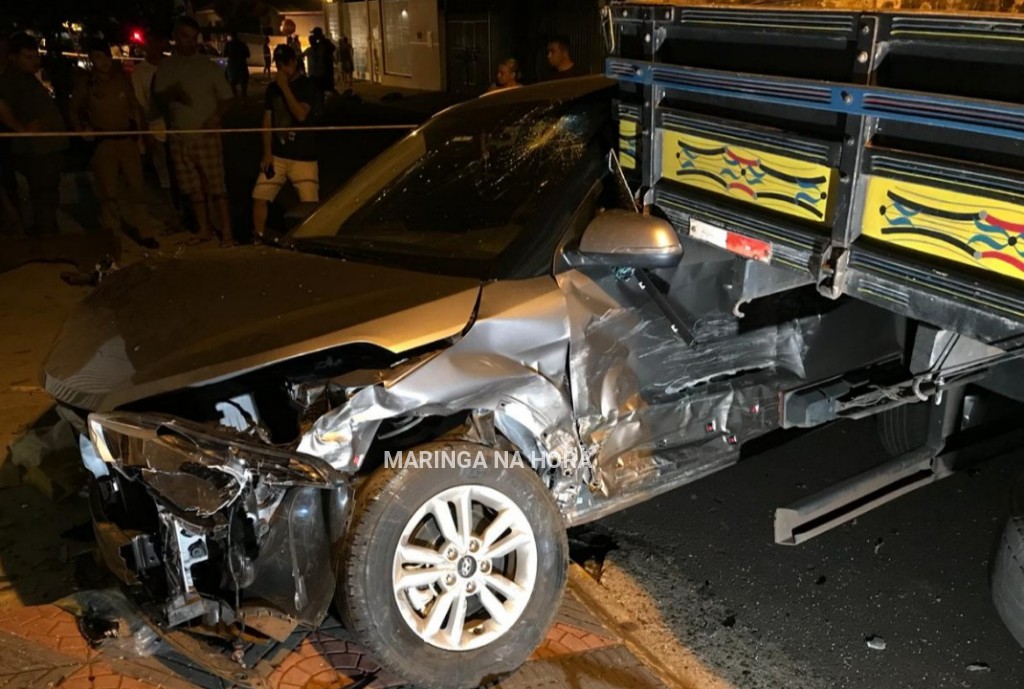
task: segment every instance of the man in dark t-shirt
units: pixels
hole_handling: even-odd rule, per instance
[[[571,56],[569,38],[563,35],[554,37],[547,45],[547,59],[552,71],[547,75],[549,80],[569,78],[586,75],[587,71],[574,63]]]
[[[240,91],[243,99],[247,99],[249,78],[248,61],[250,57],[250,51],[247,44],[239,38],[237,32],[232,32],[229,36],[230,40],[224,49],[224,54],[228,62],[227,68],[228,80],[231,85],[233,94],[238,97]]]
[[[336,49],[331,41],[324,34],[322,28],[316,26],[310,35],[310,47],[308,51],[309,56],[307,67],[309,76],[320,89],[325,92],[334,92],[334,54]]]
[[[269,202],[273,201],[287,180],[295,187],[301,202],[318,202],[318,177],[317,146],[314,133],[302,132],[302,127],[309,125],[322,108],[322,93],[310,78],[300,72],[296,52],[288,45],[278,45],[274,51],[274,61],[278,70],[275,79],[267,88],[263,124],[263,157],[253,196],[254,235],[257,241],[262,240],[265,229]]]
[[[10,55],[8,65],[0,77],[0,120],[7,129],[24,134],[36,132],[56,133],[66,131],[64,118],[53,97],[36,76],[40,68],[40,54],[37,40],[26,32],[11,36],[9,43]],[[57,214],[60,199],[59,190],[65,152],[70,145],[66,136],[44,136],[14,138],[11,147],[15,163],[27,180],[31,202],[33,225],[29,229],[31,234],[48,235],[58,233]]]

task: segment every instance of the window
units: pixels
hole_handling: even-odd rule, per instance
[[[350,39],[353,50],[354,73],[359,78],[370,78],[370,72],[367,58],[369,51],[368,18],[365,2],[346,2],[344,6],[347,22],[351,32]]]
[[[384,71],[389,74],[412,77],[412,64],[410,40],[410,21],[409,0],[381,0],[381,8],[383,17]]]

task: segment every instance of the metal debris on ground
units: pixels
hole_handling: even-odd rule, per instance
[[[970,672],[991,672],[991,667],[987,663],[980,662],[976,663],[972,663],[967,666],[967,670]]]
[[[61,421],[51,426],[31,429],[10,446],[11,458],[14,464],[24,468],[39,467],[47,456],[69,448],[73,451],[77,449],[77,442],[73,431],[67,422]]]
[[[871,636],[866,638],[866,643],[868,647],[873,650],[882,651],[886,649],[887,645],[886,641],[882,638],[878,636]]]
[[[79,269],[72,271],[66,271],[61,273],[61,279],[67,284],[71,286],[88,286],[95,287],[109,275],[118,270],[120,267],[116,260],[110,256],[106,256],[93,266],[91,270]]]
[[[20,481],[32,486],[49,499],[56,501],[74,494],[83,486],[81,461],[78,451],[78,444],[73,430],[68,423],[62,420],[52,426],[32,429],[10,446],[10,464],[20,468]],[[8,468],[4,474],[3,485],[17,485],[12,468]]]

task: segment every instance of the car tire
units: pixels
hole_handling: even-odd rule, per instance
[[[343,621],[354,637],[384,669],[417,686],[432,689],[465,689],[491,684],[517,669],[543,640],[555,617],[567,582],[568,547],[563,518],[542,481],[529,466],[517,466],[509,454],[469,443],[435,443],[414,449],[417,457],[440,451],[473,455],[475,464],[438,467],[380,467],[359,489],[350,527],[341,548],[337,602]],[[515,542],[517,549],[504,557],[471,559],[473,545],[480,554],[498,553]],[[458,537],[446,538],[441,521],[446,512],[455,528]],[[428,585],[403,588],[423,575],[432,581]],[[502,581],[500,590],[484,582]],[[472,519],[462,518],[468,503]],[[516,584],[516,589],[507,589],[509,580]],[[432,623],[434,611],[441,622]],[[511,590],[507,598],[500,591]]]
[[[929,402],[918,402],[904,405],[883,411],[875,416],[879,440],[888,455],[894,457],[913,451],[921,447],[926,440],[929,417]]]
[[[1024,477],[1017,482],[1013,495],[1011,515],[1004,528],[993,561],[991,573],[991,592],[994,605],[1005,625],[1020,645],[1024,647]]]

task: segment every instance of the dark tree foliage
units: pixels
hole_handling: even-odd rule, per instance
[[[272,22],[275,14],[274,9],[263,0],[213,0],[211,6],[224,21],[227,29],[247,33],[262,33],[261,26],[268,22]]]
[[[31,30],[44,35],[52,35],[59,32],[64,22],[80,23],[88,33],[101,32],[113,40],[125,40],[128,29],[142,27],[165,31],[169,29],[175,9],[175,0],[46,0],[42,2],[31,1],[5,3],[4,10],[0,14],[0,30],[7,32],[18,30]]]

